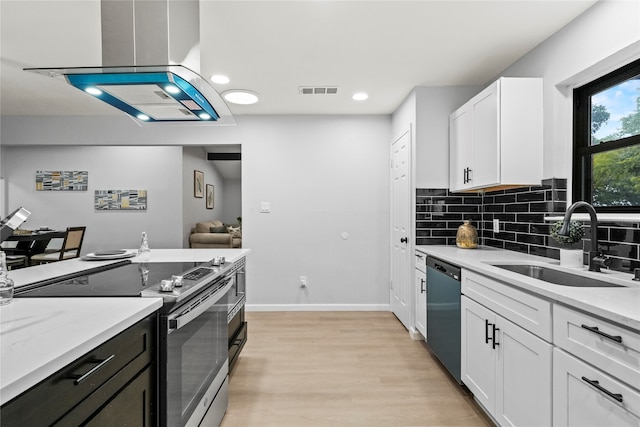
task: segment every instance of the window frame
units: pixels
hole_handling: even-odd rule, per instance
[[[585,161],[591,155],[636,145],[640,145],[640,134],[596,145],[591,145],[591,108],[590,97],[609,88],[632,78],[640,74],[640,58],[616,70],[573,90],[573,143],[572,166],[572,196],[573,202],[582,200],[593,204],[592,182],[586,177],[591,177],[591,162]],[[637,206],[595,206],[596,212],[609,213],[640,213],[640,205]]]

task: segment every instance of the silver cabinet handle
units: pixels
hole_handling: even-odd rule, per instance
[[[78,385],[90,376],[99,370],[109,362],[114,359],[115,355],[112,355],[107,358],[103,360],[92,360],[87,363],[100,363],[94,367],[83,375],[75,375],[70,377],[75,379],[74,385]]]

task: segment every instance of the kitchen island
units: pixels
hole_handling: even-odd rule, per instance
[[[0,405],[4,404],[61,369],[102,343],[117,335],[162,307],[162,298],[135,298],[131,297],[115,298],[106,297],[76,298],[15,298],[11,304],[0,307]],[[11,271],[10,276],[14,281],[17,289],[28,284],[56,277],[79,273],[112,264],[118,261],[85,261],[78,258]],[[134,263],[147,262],[206,262],[215,257],[224,256],[227,262],[234,262],[249,254],[249,249],[153,249],[148,260],[141,260],[137,256],[129,259]]]

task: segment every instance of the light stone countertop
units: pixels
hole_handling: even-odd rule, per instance
[[[604,269],[599,273],[589,272],[586,266],[581,269],[561,269],[558,261],[548,258],[524,254],[518,252],[486,247],[475,249],[461,249],[454,246],[435,246],[416,246],[415,250],[487,276],[558,303],[584,311],[640,332],[640,282],[632,281],[633,275]],[[578,287],[558,285],[546,282],[493,266],[493,264],[501,264],[544,264],[580,275],[623,285],[625,287]]]
[[[74,259],[33,266],[26,268],[14,270],[10,271],[10,276],[14,281],[16,287],[54,277],[58,277],[91,269],[115,263],[121,260],[107,261],[88,261],[77,258]],[[217,256],[224,256],[227,262],[234,262],[250,253],[250,249],[151,249],[149,260],[143,260],[137,256],[127,259],[134,263],[147,262],[206,262]]]
[[[93,349],[157,310],[162,306],[162,298],[16,298],[7,306],[0,306],[0,405],[4,404],[24,391],[50,376]]]
[[[162,298],[110,298],[106,297],[84,298],[21,298],[17,297],[8,305],[0,307],[0,406],[106,341],[162,307]],[[110,264],[117,261],[86,261],[79,258],[10,271],[9,275],[14,281],[17,288],[27,284],[83,271]],[[150,260],[140,260],[138,256],[128,259],[134,262],[206,262],[217,256],[224,256],[227,262],[235,262],[249,253],[250,249],[151,249]]]

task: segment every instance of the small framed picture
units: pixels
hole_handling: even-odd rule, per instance
[[[214,207],[214,186],[210,184],[206,184],[206,208],[209,209],[213,209]]]
[[[202,171],[194,170],[194,197],[199,198],[203,198],[204,196],[204,174]]]

